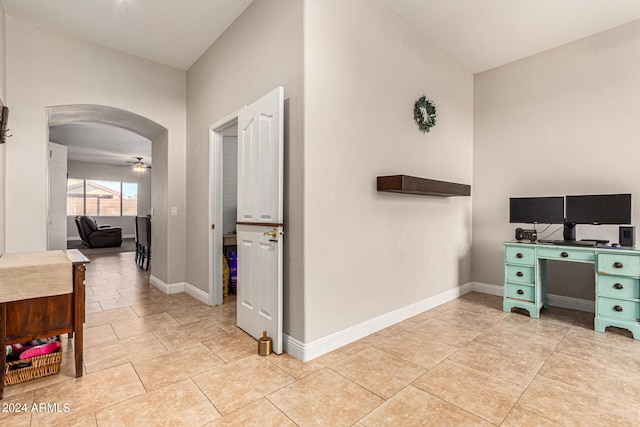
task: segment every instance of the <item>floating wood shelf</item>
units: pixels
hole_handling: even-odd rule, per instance
[[[423,195],[446,197],[457,196],[470,196],[471,189],[470,185],[447,182],[434,180],[403,175],[394,175],[390,176],[381,176],[377,177],[377,191],[386,192],[404,193],[408,194]]]

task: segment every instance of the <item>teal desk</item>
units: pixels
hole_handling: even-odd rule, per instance
[[[636,340],[640,339],[640,250],[627,249],[571,246],[562,246],[549,244],[514,242],[505,242],[504,246],[505,276],[503,310],[509,313],[513,307],[528,310],[530,317],[538,318],[541,308],[548,308],[546,273],[546,261],[551,260],[594,264],[594,269],[596,291],[594,329],[599,332],[604,332],[607,326],[614,326],[630,330]]]

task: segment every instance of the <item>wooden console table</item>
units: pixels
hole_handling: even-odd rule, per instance
[[[75,334],[74,345],[76,377],[81,377],[83,373],[83,326],[85,314],[85,296],[84,279],[85,265],[90,261],[79,250],[69,250],[65,251],[51,251],[28,254],[5,254],[0,260],[0,268],[10,263],[11,276],[22,282],[14,300],[10,298],[13,291],[4,289],[0,296],[0,347],[4,351],[5,345],[18,343],[67,333]],[[71,264],[71,275],[66,289],[54,286],[49,287],[46,278],[48,266],[51,256],[59,259],[61,254],[66,255],[67,265]],[[4,396],[5,356],[0,360],[0,400]],[[51,271],[60,271],[60,263],[56,266],[52,264]],[[24,261],[31,258],[33,263],[29,265]],[[42,275],[46,280],[33,280]],[[11,259],[19,259],[18,263],[11,263]],[[29,293],[34,294],[33,298],[29,298]],[[22,276],[21,271],[27,272]]]

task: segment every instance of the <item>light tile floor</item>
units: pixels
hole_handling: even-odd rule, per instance
[[[165,295],[149,285],[148,274],[135,267],[132,253],[94,256],[86,275],[87,311],[85,330],[85,376],[74,379],[72,340],[63,337],[64,356],[60,374],[5,388],[0,425],[15,426],[59,425],[64,426],[399,426],[462,425],[477,426],[640,425],[640,344],[626,331],[613,328],[603,334],[592,331],[592,314],[552,307],[536,321],[519,312],[503,313],[500,297],[471,293],[304,364],[288,355],[257,356],[257,342],[235,327],[235,303],[211,308],[185,294]]]

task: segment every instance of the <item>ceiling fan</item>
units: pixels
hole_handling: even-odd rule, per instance
[[[151,169],[151,165],[147,165],[143,162],[142,161],[142,157],[133,157],[138,160],[134,161],[127,161],[127,163],[132,164],[132,168],[134,172],[140,173],[145,171],[147,169]]]

